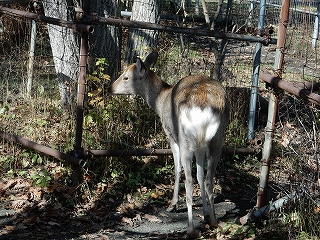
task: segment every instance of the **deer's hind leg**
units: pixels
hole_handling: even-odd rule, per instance
[[[180,155],[180,151],[179,146],[172,138],[170,141],[170,145],[173,153],[174,163],[175,177],[174,188],[173,197],[170,206],[166,210],[170,212],[176,210],[179,196],[178,197],[179,191],[179,187],[182,169]]]
[[[216,169],[218,163],[220,158],[222,145],[222,141],[219,137],[215,136],[210,143],[210,147],[208,151],[207,152],[207,173],[205,183],[205,190],[207,195],[209,206],[209,217],[207,214],[206,219],[210,226],[215,226],[218,224],[217,223],[214,206],[214,195],[213,191],[214,185],[214,180]]]
[[[196,161],[197,169],[197,180],[200,187],[201,193],[202,202],[203,208],[203,214],[206,219],[210,214],[210,210],[207,201],[205,186],[204,171],[205,149],[202,149],[195,152]]]
[[[193,188],[194,190],[193,184],[192,171],[192,167],[193,151],[191,151],[187,144],[188,143],[180,143],[180,149],[181,163],[183,167],[185,175],[185,180],[186,198],[186,202],[188,213],[188,223],[187,234],[190,235],[196,234],[196,231],[194,230],[193,217],[193,212],[192,208],[193,202]]]

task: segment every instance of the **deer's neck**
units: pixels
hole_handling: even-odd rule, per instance
[[[162,105],[166,95],[170,92],[171,86],[161,80],[161,78],[155,74],[152,75],[154,76],[149,76],[149,79],[147,80],[148,84],[148,86],[144,94],[144,98],[149,106],[150,107],[159,114],[159,104]]]

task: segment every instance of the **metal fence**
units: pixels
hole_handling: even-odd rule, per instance
[[[75,136],[75,126],[73,113],[63,111],[59,105],[59,95],[47,32],[46,24],[38,22],[37,38],[34,55],[35,63],[31,99],[26,97],[26,79],[31,23],[29,19],[6,14],[0,16],[0,40],[0,57],[1,61],[0,74],[0,130],[13,133],[63,152],[72,150]],[[319,194],[319,161],[318,157],[319,119],[318,107],[285,92],[280,92],[279,97],[278,120],[275,133],[276,150],[273,154],[274,162],[278,161],[283,168],[272,169],[271,177],[273,181],[283,183],[284,192],[290,187],[306,190],[313,201]],[[110,104],[104,103],[105,109],[95,110],[87,105],[84,120],[83,147],[87,149],[107,149],[116,147],[133,149],[138,146],[144,148],[167,148],[168,144],[159,121],[140,99],[115,100]],[[318,82],[320,71],[318,64],[319,51],[316,42],[318,36],[314,34],[317,28],[317,2],[301,1],[291,1],[290,19],[287,31],[286,46],[282,50],[285,54],[282,77],[287,81],[310,82]],[[234,39],[227,41],[225,59],[222,69],[223,80],[230,97],[232,116],[226,141],[227,145],[233,147],[243,147],[247,145],[246,138],[248,123],[248,116],[252,82],[254,56],[256,49],[256,43]],[[172,83],[184,76],[193,73],[211,74],[215,64],[215,58],[211,37],[161,32],[159,42],[160,61],[156,69],[162,77]],[[256,36],[255,32],[248,29],[257,27],[261,2],[253,1],[234,1],[231,9],[232,21],[230,28],[235,34],[244,28],[246,36]],[[259,83],[259,93],[255,126],[256,139],[263,139],[266,120],[267,98],[268,92],[265,83]],[[275,32],[273,38],[277,37],[281,5],[279,1],[267,1],[265,26],[272,26]],[[276,44],[261,47],[261,69],[265,68],[273,73],[276,54]],[[209,14],[215,15],[217,7],[217,2],[208,1]],[[181,40],[186,45],[187,55],[181,55]],[[191,22],[188,26],[202,28],[201,24]],[[9,152],[4,147],[0,147],[0,153]],[[162,20],[162,24],[175,23],[167,20]],[[194,5],[190,9],[186,9],[187,13],[192,13]],[[222,14],[226,12],[226,4],[224,4]],[[144,113],[138,117],[137,112]],[[5,144],[1,141],[0,146]]]

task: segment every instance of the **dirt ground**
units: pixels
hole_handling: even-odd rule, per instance
[[[117,202],[111,199],[107,201],[96,200],[83,205],[79,203],[74,207],[67,207],[62,204],[62,199],[71,196],[75,189],[67,186],[57,186],[45,189],[34,186],[29,182],[21,178],[7,180],[3,178],[0,183],[0,239],[70,239],[186,239],[187,214],[183,190],[180,194],[179,209],[175,212],[167,212],[164,207],[146,201],[141,207],[135,203],[134,199]],[[255,204],[256,188],[246,188],[237,184],[230,184],[230,181],[237,181],[238,173],[232,171],[227,173],[219,180],[226,183],[221,193],[216,196],[215,203],[215,209],[221,230],[229,222],[238,224],[239,218],[245,215],[248,209],[252,208]],[[206,239],[210,238],[210,228],[202,222],[202,209],[200,197],[194,195],[194,221],[196,227]],[[259,181],[255,177],[242,175],[244,182]]]

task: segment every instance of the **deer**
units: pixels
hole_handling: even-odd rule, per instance
[[[151,68],[153,68],[158,58],[158,52],[152,52],[146,58],[144,62],[138,57],[136,63],[128,66],[118,79],[111,83],[109,90],[111,95],[140,95],[153,110],[159,115],[164,131],[169,139],[174,161],[175,180],[174,184],[173,197],[167,211],[172,211],[177,210],[179,186],[183,167],[185,178],[186,203],[188,218],[187,235],[192,236],[198,234],[194,227],[192,210],[193,200],[193,192],[192,161],[195,156],[197,169],[197,180],[200,187],[204,219],[213,227],[217,226],[217,222],[214,207],[214,195],[213,190],[215,173],[222,149],[223,140],[229,117],[229,110],[226,93],[224,88],[220,82],[211,78],[206,76],[190,75],[180,80],[179,82],[172,86],[163,81]],[[206,177],[205,175],[205,158],[207,161]]]

